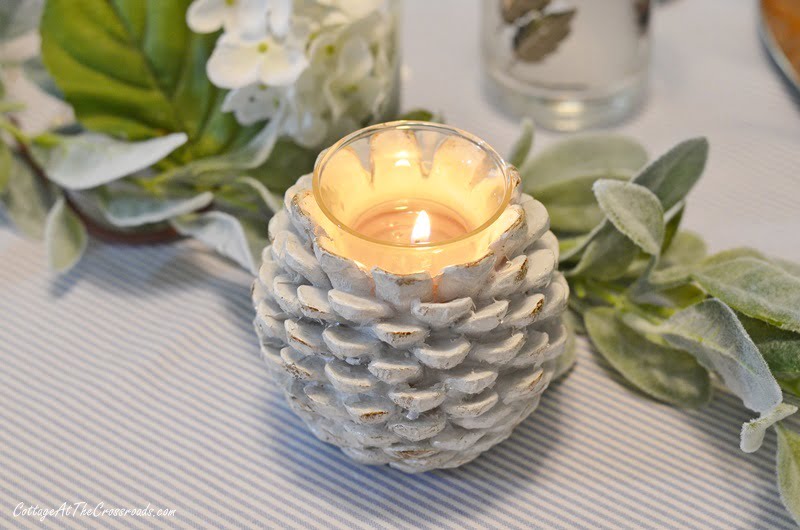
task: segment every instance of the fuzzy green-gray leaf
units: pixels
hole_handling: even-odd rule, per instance
[[[729,389],[741,398],[746,407],[757,412],[764,412],[776,406],[782,399],[781,391],[767,364],[732,310],[718,299],[709,299],[677,312],[660,326],[662,336],[673,346],[690,352],[708,369],[716,371],[722,378]]]
[[[626,236],[648,254],[659,255],[664,236],[664,212],[658,198],[646,188],[633,183],[603,179],[595,182],[593,187],[598,203],[614,227]]]
[[[194,212],[207,206],[214,200],[214,195],[210,192],[204,192],[191,197],[180,198],[158,197],[147,195],[132,194],[112,195],[105,203],[105,215],[108,221],[116,226],[125,227],[131,227],[154,223],[162,222],[174,217]]]
[[[604,280],[613,280],[623,276],[639,253],[639,248],[628,238],[606,221],[601,227],[597,235],[591,238],[578,263],[572,270],[567,271],[568,275],[573,276],[581,275],[586,277]]]
[[[662,255],[661,262],[668,266],[681,264],[686,265],[697,263],[704,259],[707,252],[707,248],[703,239],[698,235],[693,232],[687,231],[679,231],[674,237],[672,243],[669,247]]]
[[[254,191],[258,194],[266,208],[272,213],[276,213],[283,208],[283,202],[282,197],[271,192],[259,181],[251,177],[240,177],[234,181],[234,184],[246,187]]]
[[[511,164],[519,168],[524,164],[532,147],[534,135],[534,131],[533,122],[529,119],[525,118],[522,123],[522,131],[519,138],[517,139],[512,147],[508,160]]]
[[[211,211],[200,214],[190,214],[172,219],[170,223],[180,234],[193,237],[213,249],[220,254],[232,260],[242,267],[254,274],[256,270],[253,254],[244,229],[240,221],[230,214],[219,211]]]
[[[783,502],[797,524],[800,525],[800,435],[779,424],[776,426],[778,442],[777,455],[777,462],[778,484]]]
[[[83,224],[76,214],[68,207],[63,196],[57,199],[47,216],[44,232],[44,239],[48,264],[52,271],[62,273],[67,271],[76,265],[85,251],[88,241],[87,233]]]
[[[785,403],[780,403],[772,409],[763,413],[757,418],[743,424],[740,436],[740,447],[743,452],[750,453],[757,451],[761,447],[767,429],[776,423],[795,413],[799,410],[796,406]]]
[[[50,186],[38,179],[26,163],[13,157],[7,186],[3,193],[2,198],[5,210],[17,229],[28,237],[39,239],[43,237],[46,217],[53,200],[53,193]]]
[[[686,352],[652,343],[617,319],[614,309],[608,308],[595,308],[586,312],[584,316],[586,328],[593,343],[610,364],[638,389],[655,398],[682,407],[698,407],[710,400],[711,388],[709,374],[693,357]]]
[[[87,132],[76,135],[62,137],[56,145],[46,148],[38,148],[34,151],[38,162],[44,168],[49,179],[66,189],[83,190],[103,185],[146,168],[159,161],[187,141],[187,136],[183,133],[174,133],[166,136],[135,142],[122,141],[103,134]]]
[[[704,138],[697,138],[682,142],[643,169],[632,181],[649,189],[658,197],[665,211],[669,210],[683,199],[699,179],[704,169],[708,153],[708,141]]]
[[[662,255],[667,252],[671,245],[674,238],[678,232],[685,208],[685,201],[681,201],[669,210],[665,211],[665,232],[664,241],[662,245],[661,253]]]
[[[4,43],[15,39],[36,28],[39,20],[44,2],[44,0],[3,0],[0,4],[0,43]]]
[[[591,185],[597,178],[616,178],[627,179],[634,175],[647,161],[647,153],[639,143],[627,137],[607,134],[580,136],[559,142],[543,150],[520,168],[525,190],[537,197],[551,187],[561,183],[578,179],[585,179],[590,182],[586,187],[591,197]]]
[[[738,311],[752,317],[762,320],[782,329],[800,332],[800,278],[792,275],[776,265],[754,257],[741,257],[721,263],[703,267],[693,273],[693,277],[704,289]]]
[[[740,321],[768,364],[773,374],[779,373],[785,375],[800,375],[800,334],[780,329],[770,325],[765,322],[739,314],[738,316]]]
[[[595,176],[586,178],[577,178],[553,184],[535,193],[535,197],[547,207],[551,220],[551,229],[558,233],[564,233],[589,232],[600,224],[605,217],[598,204],[592,189],[593,184],[598,180]]]

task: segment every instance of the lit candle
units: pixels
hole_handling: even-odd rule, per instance
[[[407,274],[424,271],[434,275],[449,265],[468,263],[484,256],[489,252],[489,245],[498,235],[494,225],[509,203],[514,186],[507,167],[498,154],[480,140],[462,131],[441,125],[419,122],[394,122],[364,129],[344,138],[325,152],[315,166],[313,192],[318,211],[314,216],[317,224],[323,228],[329,250],[356,261],[367,270],[377,267],[396,274]]]

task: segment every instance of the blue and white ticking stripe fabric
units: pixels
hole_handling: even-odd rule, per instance
[[[608,528],[793,529],[777,495],[774,474],[775,438],[771,434],[759,454],[739,453],[737,431],[749,415],[732,396],[721,394],[706,410],[688,413],[663,406],[631,392],[582,344],[576,369],[546,393],[538,410],[503,444],[461,469],[410,476],[388,469],[354,465],[340,451],[317,440],[289,410],[260,362],[252,327],[248,276],[190,243],[138,249],[94,244],[79,268],[61,279],[48,278],[40,245],[22,240],[5,229],[0,232],[0,490],[0,528],[68,527],[283,528]],[[106,508],[174,508],[174,517],[50,517],[12,516],[17,505],[57,508],[65,502],[104,503]]]
[[[319,442],[289,410],[259,360],[250,307],[248,275],[188,242],[168,246],[131,248],[92,243],[81,266],[63,278],[48,278],[42,245],[19,238],[0,219],[0,528],[381,528],[670,529],[775,530],[795,528],[780,502],[774,478],[775,438],[771,432],[759,453],[745,455],[738,450],[739,425],[751,416],[735,398],[721,392],[705,410],[686,412],[653,402],[627,388],[581,341],[576,369],[544,395],[540,407],[511,438],[464,468],[411,476],[393,470],[354,465],[336,449]],[[657,7],[654,17],[653,85],[647,108],[621,130],[642,140],[655,155],[688,136],[708,134],[712,148],[706,175],[690,196],[686,225],[707,237],[713,249],[746,243],[785,258],[800,260],[800,215],[800,114],[769,65],[757,42],[755,2],[720,0],[676,0]],[[407,107],[422,106],[442,111],[450,123],[471,130],[504,152],[518,132],[517,120],[499,115],[482,95],[477,32],[480,6],[476,0],[408,0],[402,39],[407,67],[404,92]],[[38,516],[36,511],[81,503],[79,510],[152,508],[154,516]],[[546,144],[555,137],[537,132],[537,143]],[[157,509],[175,510],[173,516],[156,517]]]

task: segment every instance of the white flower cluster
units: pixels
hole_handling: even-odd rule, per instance
[[[268,119],[281,121],[279,133],[289,135],[302,145],[309,147],[318,146],[362,125],[368,119],[381,117],[395,101],[397,77],[396,22],[393,0],[195,0],[187,11],[187,23],[194,32],[207,33],[224,29],[206,66],[211,83],[229,90],[222,109],[234,113],[240,124],[247,125]]]

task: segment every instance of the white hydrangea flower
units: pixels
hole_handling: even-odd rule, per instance
[[[230,91],[226,96],[221,107],[224,112],[233,112],[238,122],[243,125],[249,125],[272,118],[278,114],[281,108],[285,103],[287,88],[270,86],[259,83],[256,83]]]
[[[209,80],[219,87],[232,89],[225,98],[223,110],[233,112],[240,124],[248,125],[280,116],[282,131],[303,146],[314,147],[361,126],[368,120],[382,115],[390,101],[387,95],[392,94],[396,78],[394,13],[389,9],[387,0],[195,0],[186,18],[194,31],[213,31],[224,28],[207,65]]]
[[[296,39],[288,38],[280,41],[269,35],[257,40],[248,40],[226,33],[218,41],[207,64],[207,73],[211,82],[217,86],[230,89],[240,88],[258,82],[268,85],[284,86],[293,84],[308,64],[303,42]]]
[[[322,32],[311,44],[309,53],[311,57],[309,69],[302,75],[300,81],[309,88],[295,93],[294,107],[304,108],[313,107],[326,124],[326,139],[331,140],[363,125],[366,120],[382,115],[395,81],[395,64],[388,58],[393,54],[390,21],[383,13],[375,12],[355,22]],[[315,122],[314,127],[321,128]]]
[[[192,31],[199,33],[211,33],[223,28],[227,31],[236,31],[241,14],[241,6],[237,0],[194,0],[187,10],[186,18],[187,24]]]

